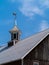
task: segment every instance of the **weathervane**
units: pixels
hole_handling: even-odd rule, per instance
[[[16,12],[13,12],[14,20],[14,26],[17,25],[16,18]]]

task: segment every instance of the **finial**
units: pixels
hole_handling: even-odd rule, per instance
[[[16,18],[16,12],[13,12],[14,20],[14,26],[17,25]]]

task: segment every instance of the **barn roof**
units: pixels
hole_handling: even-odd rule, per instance
[[[32,50],[45,38],[49,33],[49,29],[45,30],[34,35],[21,41],[20,41],[15,45],[0,53],[0,64],[1,64],[13,61],[17,60],[22,59]]]

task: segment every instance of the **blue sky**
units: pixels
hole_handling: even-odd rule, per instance
[[[17,20],[17,25],[21,31],[22,32],[21,36],[21,40],[22,39],[26,38],[36,33],[44,30],[48,28],[49,28],[49,0],[0,0],[0,45],[4,45],[7,44],[7,43],[10,39],[10,35],[9,30],[11,30],[13,28],[14,24],[14,18],[12,14],[14,12],[18,13],[17,14],[17,17],[16,22]]]

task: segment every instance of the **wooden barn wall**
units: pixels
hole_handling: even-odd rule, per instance
[[[1,65],[21,65],[21,60],[17,60],[19,61],[15,61],[3,64]]]
[[[38,62],[39,64],[40,65],[49,65],[49,35],[41,42],[40,43],[37,47],[36,45],[36,49],[35,47],[23,60],[23,65],[33,65],[34,62]]]

